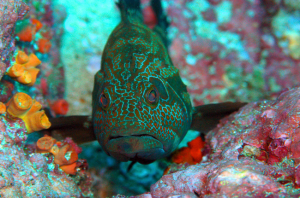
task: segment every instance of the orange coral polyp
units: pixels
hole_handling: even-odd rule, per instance
[[[16,57],[16,63],[21,64],[23,64],[29,61],[29,57],[28,56],[25,52],[21,51],[19,51],[17,56]]]
[[[42,63],[41,62],[36,55],[32,54],[31,53],[28,57],[24,52],[20,51],[19,51],[16,57],[16,63],[8,70],[7,75],[8,75],[13,78],[17,81],[23,84],[25,84],[31,86],[36,82],[36,78],[40,70],[35,67]]]
[[[24,122],[27,130],[28,132],[29,133],[40,130],[49,128],[51,125],[44,111],[40,111],[42,105],[38,102],[34,100],[28,95],[24,93],[20,92],[13,96],[7,104],[7,112],[11,115],[15,117],[21,118]]]
[[[24,68],[33,68],[39,65],[40,63],[41,65],[41,62],[36,55],[32,53],[32,54],[29,55],[29,60],[25,63],[23,64]]]
[[[7,112],[11,115],[15,117],[17,117],[21,116],[26,113],[31,106],[32,106],[33,102],[30,96],[24,93],[20,92],[16,94],[10,99],[10,100],[7,104]]]
[[[37,141],[37,151],[40,152],[49,152],[50,150],[56,142],[57,141],[53,138],[49,136],[45,136],[41,138]]]
[[[55,155],[54,162],[55,163],[61,166],[64,165],[68,165],[73,163],[77,161],[78,159],[78,154],[71,148],[69,144],[67,144],[59,148],[59,152]]]
[[[22,65],[18,64],[14,64],[11,68],[10,70],[9,68],[8,74],[9,76],[14,77],[20,77],[24,72],[24,67]]]
[[[40,118],[41,127],[45,128],[49,128],[51,125],[51,124],[47,116],[43,110],[43,113],[41,117]]]
[[[27,72],[30,74],[31,78],[31,82],[30,82],[26,85],[31,86],[36,82],[36,80],[37,76],[40,70],[36,68],[30,68],[32,69],[28,69]]]
[[[28,84],[32,82],[32,78],[30,73],[28,71],[24,71],[21,75],[21,76],[17,78],[17,81],[23,84]]]
[[[25,93],[20,92],[14,95],[14,100],[17,104],[18,102],[19,107],[25,109],[26,109],[30,108],[33,102],[32,101],[31,97]]]
[[[26,116],[22,118],[25,123],[25,125],[29,133],[30,132],[38,131],[40,130],[49,128],[51,125],[51,124],[46,116],[44,111],[43,110],[41,111],[37,111],[32,113],[28,113],[27,116]]]
[[[51,153],[55,156],[57,155],[60,149],[59,148],[57,145],[55,145],[51,147],[50,152]]]
[[[37,142],[37,151],[41,153],[51,152],[54,156],[54,161],[52,161],[60,167],[66,174],[71,174],[75,175],[77,171],[76,169],[77,167],[78,154],[70,144],[61,145],[62,143],[49,136],[45,135],[44,137],[40,138]]]
[[[63,165],[59,167],[67,174],[70,174],[75,175],[77,171],[76,172],[77,163],[75,162],[69,165]]]
[[[6,105],[4,103],[0,102],[0,114],[4,114],[6,111]]]

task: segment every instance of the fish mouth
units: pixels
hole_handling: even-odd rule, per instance
[[[136,161],[145,164],[149,163],[159,158],[164,157],[166,153],[163,146],[163,143],[155,137],[151,135],[147,134],[133,134],[135,135],[121,136],[120,135],[114,136],[110,136],[106,145],[105,144],[105,149],[107,153],[118,160],[123,161],[129,161],[127,160]]]
[[[158,140],[156,137],[148,134],[132,134],[134,135],[123,136],[121,135],[111,136],[108,138],[108,142],[111,140],[120,138],[132,136],[133,137],[143,137],[148,136],[153,138],[157,140]]]

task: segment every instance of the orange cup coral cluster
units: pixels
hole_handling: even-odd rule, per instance
[[[63,144],[60,142],[49,136],[45,135],[44,137],[40,138],[37,142],[37,152],[44,153],[52,153],[54,156],[54,163],[58,165],[65,173],[75,175],[77,171],[76,172],[77,165],[76,161],[78,160],[78,154],[73,147],[69,144]]]
[[[35,83],[37,75],[38,74],[40,70],[35,67],[42,63],[41,62],[37,57],[35,54],[31,54],[28,56],[25,52],[21,51],[19,51],[16,57],[16,61],[14,65],[8,70],[7,75],[8,75],[17,81],[21,83],[26,85],[31,86]]]
[[[198,137],[193,140],[189,142],[188,143],[188,147],[184,147],[174,152],[174,153],[172,156],[172,161],[177,164],[186,163],[193,165],[199,163],[202,159],[202,148],[204,148],[204,143],[201,138],[202,137]]]
[[[30,41],[34,40],[36,32],[38,32],[43,26],[41,22],[39,20],[35,19],[30,19],[30,23],[24,27],[21,31],[17,33],[17,35],[20,41],[27,42],[32,42]]]
[[[12,116],[20,118],[24,121],[26,128],[28,132],[29,133],[40,130],[50,128],[51,124],[48,119],[48,118],[43,110],[41,112],[42,105],[38,102],[25,93],[20,92],[16,94],[8,101],[7,105],[6,103],[7,109],[7,113]]]
[[[33,18],[28,21],[24,20],[27,22],[21,30],[17,32],[17,34],[19,41],[26,42],[31,42],[37,38],[38,38],[37,42],[36,42],[38,49],[37,49],[39,52],[44,54],[49,52],[51,47],[51,41],[50,43],[51,36],[50,38],[47,34],[49,28],[47,26],[45,27],[40,31],[40,30],[43,26],[43,24],[38,20],[34,18]],[[39,32],[39,36],[36,36],[37,32]]]

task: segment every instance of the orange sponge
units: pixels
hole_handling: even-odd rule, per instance
[[[31,25],[32,23],[35,27],[37,32],[38,31],[43,27],[43,24],[41,23],[42,22],[34,18],[33,18],[31,20],[30,18]]]
[[[18,36],[20,41],[27,42],[31,42],[35,37],[36,31],[36,27],[32,25],[29,25],[27,26],[19,32],[17,33],[17,37]]]
[[[201,137],[198,137],[193,140],[189,142],[188,141],[188,146],[190,149],[190,154],[192,157],[194,161],[194,162],[198,163],[200,162],[202,158],[202,154],[201,149],[204,148],[204,142],[203,142]]]
[[[49,40],[45,38],[42,38],[37,41],[38,50],[39,52],[44,54],[49,52],[51,47],[51,42]]]
[[[51,124],[48,119],[48,118],[43,110],[41,112],[40,110],[42,106],[40,103],[35,100],[33,100],[30,96],[25,93],[20,92],[16,94],[8,101],[7,105],[6,103],[7,109],[7,113],[11,115],[12,116],[20,118],[24,121],[26,128],[28,132],[29,133],[40,130],[50,128]]]
[[[189,142],[188,143],[188,147],[184,147],[176,151],[172,154],[172,158],[171,158],[173,162],[178,164],[185,163],[191,164],[191,165],[199,163],[202,159],[202,149],[203,149],[205,144],[202,140],[201,137],[198,137],[193,140]]]
[[[182,163],[195,164],[192,157],[190,153],[190,148],[186,147],[184,147],[176,151],[175,152],[172,156],[172,161],[175,163],[180,164]]]
[[[23,84],[25,84],[31,86],[35,83],[37,75],[38,74],[40,70],[35,67],[42,63],[41,62],[37,57],[35,54],[31,54],[28,56],[25,52],[21,51],[19,51],[16,57],[16,61],[14,65],[8,69],[7,75],[8,75],[13,78],[17,81]]]
[[[68,102],[64,99],[59,99],[57,100],[51,105],[50,106],[53,111],[57,114],[62,115],[66,115],[68,111],[69,107],[69,106]]]
[[[34,19],[30,19],[30,23],[26,26],[19,32],[17,32],[17,35],[20,41],[26,42],[30,42],[35,39],[36,32],[40,30],[43,26],[43,25],[39,20],[32,18]]]

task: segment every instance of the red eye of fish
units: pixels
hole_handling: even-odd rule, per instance
[[[107,96],[103,93],[101,93],[100,100],[100,102],[103,108],[107,108],[109,103]]]
[[[156,90],[157,89],[151,89],[153,90],[149,90],[147,94],[147,98],[148,102],[152,104],[157,102],[158,98],[158,94]]]

